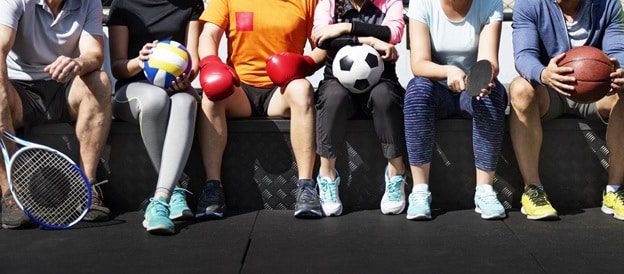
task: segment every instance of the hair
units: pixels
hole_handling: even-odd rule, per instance
[[[345,11],[345,0],[335,0],[335,23],[339,23],[343,21],[342,16],[344,15]]]

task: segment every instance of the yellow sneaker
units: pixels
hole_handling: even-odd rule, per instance
[[[523,194],[521,198],[521,203],[522,205],[521,212],[527,216],[527,219],[535,220],[544,219],[552,219],[557,218],[557,212],[550,203],[547,198],[547,194],[540,188],[534,185],[529,185]]]
[[[603,203],[601,211],[606,214],[613,214],[613,218],[620,220],[624,220],[624,187],[615,192],[607,192],[603,194]]]

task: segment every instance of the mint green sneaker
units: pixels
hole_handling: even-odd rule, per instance
[[[485,184],[487,185],[482,185],[476,188],[474,199],[475,205],[475,212],[481,214],[481,219],[501,219],[506,217],[506,213],[504,207],[497,198],[497,194],[494,190],[492,186]]]
[[[177,187],[173,191],[170,199],[169,206],[169,218],[172,220],[182,220],[189,219],[194,217],[193,213],[189,207],[186,200],[186,193],[192,193],[185,188]]]
[[[159,197],[158,199],[150,198],[150,204],[147,206],[144,217],[143,226],[149,232],[155,234],[175,234],[175,227],[173,223],[169,218],[169,206],[166,201],[163,197]]]

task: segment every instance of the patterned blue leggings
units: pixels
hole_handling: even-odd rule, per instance
[[[478,100],[464,93],[454,93],[438,82],[434,82],[427,78],[421,77],[415,77],[408,83],[404,103],[404,111],[405,131],[409,162],[413,166],[431,163],[432,153],[435,137],[435,120],[444,118],[454,115],[460,115],[466,118],[472,118],[472,129],[473,149],[476,167],[481,170],[488,171],[495,171],[504,135],[505,117],[505,109],[507,105],[507,93],[502,84],[496,78],[495,82],[496,86],[489,95]]]

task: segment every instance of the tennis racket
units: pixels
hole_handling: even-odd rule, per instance
[[[5,131],[3,134],[5,138],[19,145],[18,150],[10,157],[2,137],[0,143],[7,172],[9,187],[15,201],[28,217],[45,228],[54,229],[63,229],[68,228],[80,221],[85,215],[89,209],[92,197],[90,184],[82,171],[75,162],[61,152],[46,146],[29,142],[14,136]]]
[[[490,82],[492,82],[493,76],[493,69],[491,63],[487,60],[483,59],[475,63],[471,68],[467,76],[466,81],[466,88],[465,92],[471,96],[478,96],[481,92],[482,89],[487,89]]]

